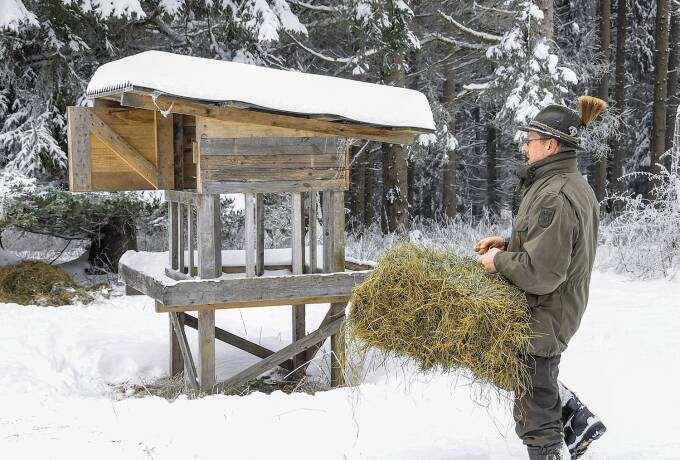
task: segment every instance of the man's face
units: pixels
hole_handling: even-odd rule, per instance
[[[537,132],[529,131],[527,137],[527,139],[522,146],[522,150],[527,156],[529,165],[535,162],[557,153],[558,142],[555,138],[551,138]]]

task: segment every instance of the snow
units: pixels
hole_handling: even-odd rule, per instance
[[[2,0],[0,3],[0,29],[6,27],[12,30],[17,30],[19,25],[20,24],[25,22],[31,25],[37,26],[39,24],[34,13],[28,11],[21,0]]]
[[[213,102],[235,101],[275,111],[305,115],[332,115],[358,122],[383,126],[408,127],[430,130],[435,129],[432,113],[425,95],[415,90],[363,82],[328,76],[281,70],[239,63],[179,55],[160,51],[148,51],[105,64],[96,70],[87,88],[87,94],[92,97],[108,91],[129,89],[133,86],[151,89],[163,94]]]
[[[83,3],[83,7],[84,11],[96,11],[100,13],[105,17],[111,16],[120,17],[127,17],[132,15],[133,13],[142,18],[146,16],[140,4],[140,0],[85,0]]]
[[[157,397],[112,390],[111,384],[147,383],[166,374],[168,317],[155,313],[152,300],[144,296],[122,296],[99,300],[89,306],[37,307],[2,304],[0,370],[0,449],[4,458],[21,459],[49,458],[90,459],[223,459],[227,450],[231,459],[458,459],[526,459],[526,452],[515,435],[507,401],[472,402],[476,392],[455,375],[425,375],[393,363],[370,373],[360,386],[309,394],[256,393],[246,396],[210,396],[191,401],[182,396],[173,402]],[[677,383],[680,378],[680,337],[676,331],[680,320],[680,283],[661,281],[634,282],[617,275],[594,272],[589,306],[579,331],[562,358],[560,377],[609,427],[602,439],[595,442],[583,459],[630,460],[664,460],[680,458],[680,424],[672,409],[680,406]],[[290,307],[268,307],[217,311],[216,325],[273,349],[284,347],[290,334]],[[258,359],[219,342],[216,347],[218,379],[225,379]],[[316,328],[325,313],[326,306],[307,307],[307,327]],[[302,429],[305,434],[304,448],[288,447]],[[188,339],[195,352],[197,335],[188,328]],[[321,357],[316,359],[322,370],[328,370]],[[319,375],[320,369],[311,365],[310,374]]]

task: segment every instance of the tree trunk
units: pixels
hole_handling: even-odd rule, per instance
[[[610,18],[611,4],[610,0],[599,0],[599,9],[600,21],[599,25],[600,45],[600,52],[604,55],[608,64],[610,60],[610,45],[611,41]],[[597,160],[594,165],[594,176],[593,180],[594,190],[598,202],[602,203],[605,196],[607,172],[607,158],[604,157]],[[598,86],[598,97],[607,102],[609,98],[609,72],[605,72],[600,79]],[[600,209],[604,210],[605,206],[602,204]]]
[[[89,261],[93,267],[101,269],[105,271],[117,273],[119,260],[124,253],[128,250],[137,250],[136,229],[133,223],[128,220],[124,220],[119,218],[115,218],[101,228],[98,234],[92,238],[88,256]]]
[[[670,8],[671,14],[669,59],[667,89],[667,96],[668,100],[666,122],[665,150],[669,150],[673,145],[673,141],[675,121],[675,117],[679,101],[677,92],[678,86],[678,68],[680,65],[680,5],[674,2]],[[664,164],[667,169],[671,168],[671,158],[667,156],[664,160]]]
[[[542,22],[540,31],[542,36],[547,40],[551,40],[554,35],[554,0],[537,0],[536,4],[543,13],[544,17]]]
[[[446,153],[447,157],[445,160],[443,175],[443,191],[442,195],[444,214],[447,219],[454,219],[457,211],[457,195],[456,172],[456,155],[455,148],[451,148],[447,142]],[[455,117],[454,104],[453,100],[455,96],[455,73],[454,64],[450,62],[446,64],[445,75],[445,79],[443,85],[443,104],[446,111],[448,120],[447,125],[449,135],[452,136],[455,132]]]
[[[650,172],[656,175],[659,171],[658,162],[665,149],[667,91],[669,26],[669,0],[657,0],[656,25],[655,75],[653,117],[653,124],[650,158]],[[653,198],[652,193],[652,186],[647,191],[647,198]]]
[[[487,154],[487,199],[486,203],[489,211],[494,214],[498,214],[499,210],[498,196],[496,187],[497,177],[497,133],[496,129],[493,125],[491,119],[487,123],[487,136],[486,140]]]
[[[618,0],[617,17],[617,30],[615,68],[615,77],[616,81],[614,90],[615,106],[619,116],[625,111],[625,48],[627,16],[627,0]],[[611,156],[612,162],[612,185],[613,189],[616,193],[620,193],[624,190],[622,184],[619,180],[623,173],[623,162],[621,146],[621,140],[617,138],[613,140]],[[616,203],[613,205],[616,209],[621,205]]]
[[[401,228],[408,228],[409,219],[408,208],[408,170],[406,149],[400,144],[383,144],[383,208],[382,229],[384,233],[390,233]],[[390,83],[396,86],[404,87],[404,67],[403,56],[395,56],[392,70],[390,74]]]

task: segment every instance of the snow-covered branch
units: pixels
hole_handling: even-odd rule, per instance
[[[330,6],[322,5],[315,5],[310,3],[297,0],[288,0],[289,3],[293,4],[312,10],[316,11],[329,12],[336,12],[340,11],[338,8]]]
[[[475,30],[465,26],[454,19],[450,16],[447,15],[440,10],[437,12],[450,24],[463,33],[470,36],[478,39],[486,43],[494,44],[498,44],[501,40],[501,36]]]
[[[465,42],[448,37],[440,33],[434,33],[432,34],[427,34],[424,38],[419,40],[421,45],[423,45],[434,41],[438,41],[454,45],[460,48],[472,49],[481,50],[486,50],[488,46],[481,44],[476,44]]]
[[[309,53],[321,59],[329,62],[340,63],[349,63],[353,62],[354,58],[335,58],[327,56],[308,47],[303,44],[290,34],[287,32],[285,32],[288,37],[300,47]]]

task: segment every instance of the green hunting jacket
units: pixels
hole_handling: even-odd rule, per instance
[[[518,171],[520,178],[521,198],[506,251],[496,253],[493,264],[500,273],[525,292],[531,316],[531,328],[534,336],[531,341],[530,354],[548,357],[562,353],[578,328],[587,304],[591,274],[596,251],[599,220],[599,206],[593,191],[577,169],[576,151],[564,151],[526,166]]]

